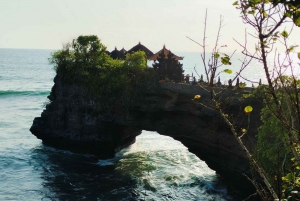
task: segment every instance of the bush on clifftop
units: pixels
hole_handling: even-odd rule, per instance
[[[151,70],[147,68],[145,53],[141,51],[135,52],[131,54],[127,54],[125,60],[113,59],[106,53],[106,48],[94,34],[89,36],[80,36],[72,41],[71,43],[67,43],[62,49],[55,52],[51,55],[50,63],[54,64],[54,68],[59,76],[67,83],[74,84],[84,84],[87,89],[87,95],[90,95],[99,101],[102,108],[106,110],[116,110],[128,105],[134,97],[140,85],[151,76]]]

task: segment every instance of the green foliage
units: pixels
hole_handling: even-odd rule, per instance
[[[288,198],[288,200],[293,197],[294,199],[299,200],[300,196],[299,189],[300,191],[300,170],[299,172],[300,167],[298,163],[294,162],[294,158],[292,158],[291,161],[292,161],[294,170],[293,171],[288,173],[284,176],[281,178],[283,183],[282,188],[282,190],[283,196]]]
[[[289,34],[288,33],[288,32],[284,30],[285,31],[281,32],[281,35],[285,38],[287,38]]]
[[[246,84],[244,83],[239,83],[239,88],[243,88],[242,89],[246,88]]]
[[[137,68],[141,69],[145,69],[147,66],[147,64],[146,55],[144,51],[138,51],[132,54],[127,54],[126,57],[125,61],[123,66],[126,67]]]
[[[273,189],[281,189],[282,183],[280,179],[283,175],[289,172],[289,168],[291,164],[288,159],[292,156],[289,148],[286,143],[287,142],[285,133],[286,133],[285,127],[283,126],[281,121],[273,114],[271,109],[266,106],[266,107],[261,110],[261,119],[263,123],[258,130],[258,134],[256,150],[258,161],[260,165],[264,168],[268,175],[269,181],[271,182],[272,186],[277,187]],[[278,195],[282,192],[277,192]]]
[[[226,69],[224,70],[222,71],[228,74],[232,74],[232,70],[230,69]]]
[[[293,13],[293,21],[296,26],[300,26],[300,10],[299,9],[297,10]]]
[[[256,150],[256,155],[260,165],[265,169],[268,174],[269,180],[274,188],[275,189],[281,189],[277,193],[279,196],[282,192],[284,197],[290,196],[292,191],[300,190],[300,164],[289,160],[293,155],[288,138],[288,132],[287,127],[283,124],[286,123],[274,115],[274,111],[276,111],[276,106],[271,96],[268,96],[265,89],[265,101],[268,100],[266,106],[261,111],[261,116],[262,124],[259,128]],[[286,92],[298,85],[298,81],[289,76],[282,76],[275,79],[274,82],[277,86],[276,94],[280,101],[281,106],[286,116],[290,117],[295,115],[295,111],[290,110],[291,102],[286,97]],[[289,91],[289,96],[295,99],[296,97],[293,91]],[[300,148],[295,144],[292,149],[295,149],[299,154]]]
[[[229,56],[225,55],[224,57],[221,57],[221,60],[222,64],[227,65],[231,65],[230,59]]]
[[[104,68],[113,65],[112,59],[106,53],[106,48],[100,41],[97,36],[92,35],[90,36],[80,36],[72,41],[72,43],[68,43],[64,46],[62,50],[57,51],[52,54],[50,60],[49,58],[50,63],[54,64],[54,67],[57,73],[61,73],[66,76],[65,72],[82,73],[87,69],[92,68],[96,69],[97,68]]]
[[[213,55],[217,60],[220,56],[221,55],[217,52],[214,52]]]
[[[127,104],[132,101],[133,95],[137,93],[137,89],[149,76],[149,71],[146,67],[146,56],[144,52],[136,52],[131,54],[127,54],[125,60],[113,60],[106,52],[106,48],[100,41],[97,36],[92,35],[90,36],[79,36],[78,38],[73,40],[71,44],[68,44],[61,50],[54,52],[49,60],[53,64],[58,76],[62,77],[64,82],[74,84],[81,84],[87,88],[86,95],[89,95],[97,99],[104,110],[116,110],[129,105]]]
[[[253,110],[252,106],[247,106],[244,108],[244,112],[247,114],[251,113]]]
[[[249,14],[253,15],[257,13],[259,13],[265,18],[269,17],[266,11],[269,10],[264,6],[267,4],[272,4],[273,7],[280,6],[284,6],[285,10],[285,16],[291,18],[296,26],[300,26],[300,5],[299,1],[293,0],[295,1],[285,0],[240,0],[240,5],[238,1],[236,1],[231,5],[238,6],[244,16]]]
[[[295,192],[300,190],[298,184],[298,164],[292,164],[288,159],[294,157],[300,164],[299,150],[297,146],[299,143],[299,126],[300,122],[299,107],[299,81],[294,77],[288,77],[282,76],[274,80],[270,72],[273,70],[273,66],[268,64],[269,59],[269,55],[276,47],[276,41],[283,41],[286,48],[286,58],[289,58],[289,53],[294,51],[296,46],[288,46],[287,41],[289,37],[290,33],[285,30],[281,32],[279,31],[283,24],[292,21],[296,26],[300,26],[300,1],[296,0],[241,0],[232,4],[240,10],[243,21],[255,29],[254,38],[259,39],[255,46],[256,51],[254,55],[246,55],[249,57],[257,60],[261,62],[269,85],[263,91],[263,95],[266,105],[261,114],[262,124],[259,129],[257,145],[257,161],[259,161],[258,168],[253,165],[257,173],[262,177],[266,187],[275,201],[279,198],[288,198],[285,200],[299,200]],[[279,65],[280,71],[288,72],[283,68],[291,67],[291,65]],[[262,190],[257,188],[258,192],[262,198],[266,198]],[[265,171],[259,171],[261,166]],[[264,179],[267,172],[268,179]],[[282,197],[281,190],[283,189],[284,194]],[[247,97],[251,98],[252,94]],[[247,49],[246,54],[249,54]],[[293,74],[294,69],[291,69]]]

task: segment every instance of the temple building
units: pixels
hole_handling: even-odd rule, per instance
[[[127,51],[123,48],[120,50],[118,50],[115,46],[115,50],[112,51],[112,53],[111,51],[109,55],[114,59],[125,59],[126,57]]]
[[[128,53],[130,53],[130,54],[134,52],[140,51],[144,51],[146,54],[148,61],[149,59],[149,58],[153,56],[153,52],[151,51],[139,42],[136,46],[132,47],[129,51],[128,49]]]
[[[132,54],[131,53],[139,51],[144,51],[146,55],[148,61],[150,57],[153,56],[153,52],[151,51],[139,42],[138,44],[133,47],[129,50],[127,51],[123,48],[120,50],[118,50],[115,46],[115,50],[114,50],[108,54],[114,59],[124,59],[126,58],[126,54],[128,53]]]
[[[175,82],[179,82],[183,81],[184,76],[183,73],[184,71],[182,67],[184,65],[178,61],[183,60],[183,57],[180,57],[171,52],[170,50],[166,49],[165,44],[162,49],[156,53],[155,54],[146,47],[139,42],[139,43],[127,51],[123,48],[121,50],[117,50],[117,48],[110,53],[110,56],[114,59],[125,59],[127,53],[131,53],[139,51],[144,51],[147,57],[147,60],[153,61],[152,65],[160,79],[167,79],[171,80]]]
[[[183,60],[183,57],[180,57],[174,54],[169,50],[166,49],[165,44],[162,49],[148,59],[154,61],[153,66],[153,67],[157,72],[160,79],[167,79],[167,78],[174,81],[175,82],[180,82],[182,81],[184,77],[183,72],[184,72],[183,67],[182,69],[183,64],[179,63],[179,60]]]

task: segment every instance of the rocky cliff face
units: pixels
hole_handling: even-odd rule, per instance
[[[96,101],[91,98],[87,98],[86,95],[84,86],[80,86],[63,82],[59,76],[56,76],[54,80],[55,83],[48,98],[50,99],[51,103],[47,105],[41,116],[34,119],[33,124],[30,130],[35,136],[43,141],[43,143],[51,146],[76,152],[93,154],[101,158],[113,158],[115,153],[135,142],[135,137],[141,133],[141,129],[126,125],[124,117],[102,112],[98,106]]]
[[[35,118],[32,126],[30,130],[37,138],[42,139],[44,143],[52,146],[77,152],[89,153],[94,154],[101,158],[106,158],[113,157],[116,152],[125,147],[135,142],[135,137],[141,133],[141,130],[147,130],[156,131],[161,134],[170,136],[184,144],[189,150],[207,163],[209,167],[215,170],[221,175],[226,177],[239,176],[243,173],[250,173],[249,165],[242,149],[239,147],[230,131],[218,114],[214,111],[194,102],[191,100],[195,94],[201,94],[202,98],[200,100],[208,106],[209,102],[208,94],[198,87],[187,85],[164,83],[155,88],[145,90],[143,95],[144,99],[134,104],[134,107],[130,107],[126,114],[112,114],[104,113],[99,109],[95,100],[85,97],[85,88],[82,86],[72,85],[65,83],[57,76],[49,98],[52,102],[46,108],[43,112],[40,117]],[[250,149],[254,148],[257,129],[260,123],[259,118],[259,109],[262,105],[260,100],[251,103],[255,109],[251,116],[251,126],[247,134],[243,139]],[[242,100],[237,100],[226,105],[228,113],[237,115],[248,103]],[[248,120],[241,117],[237,118],[236,125],[241,128],[246,126]]]

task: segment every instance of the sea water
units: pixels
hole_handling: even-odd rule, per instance
[[[155,132],[143,131],[134,144],[116,154],[115,158],[106,160],[99,160],[91,155],[84,155],[56,149],[43,145],[41,141],[31,134],[29,130],[35,117],[39,117],[47,101],[47,97],[53,85],[53,79],[56,73],[48,62],[51,50],[0,49],[0,200],[56,200],[103,200],[107,201],[112,200],[118,201],[123,200],[174,200],[178,201],[195,200],[216,200],[220,201],[235,200],[228,192],[227,188],[217,174],[179,142],[169,137],[160,135]],[[187,72],[192,73],[192,69],[197,61],[200,66],[198,53],[183,53],[179,56],[185,56],[184,67]]]

